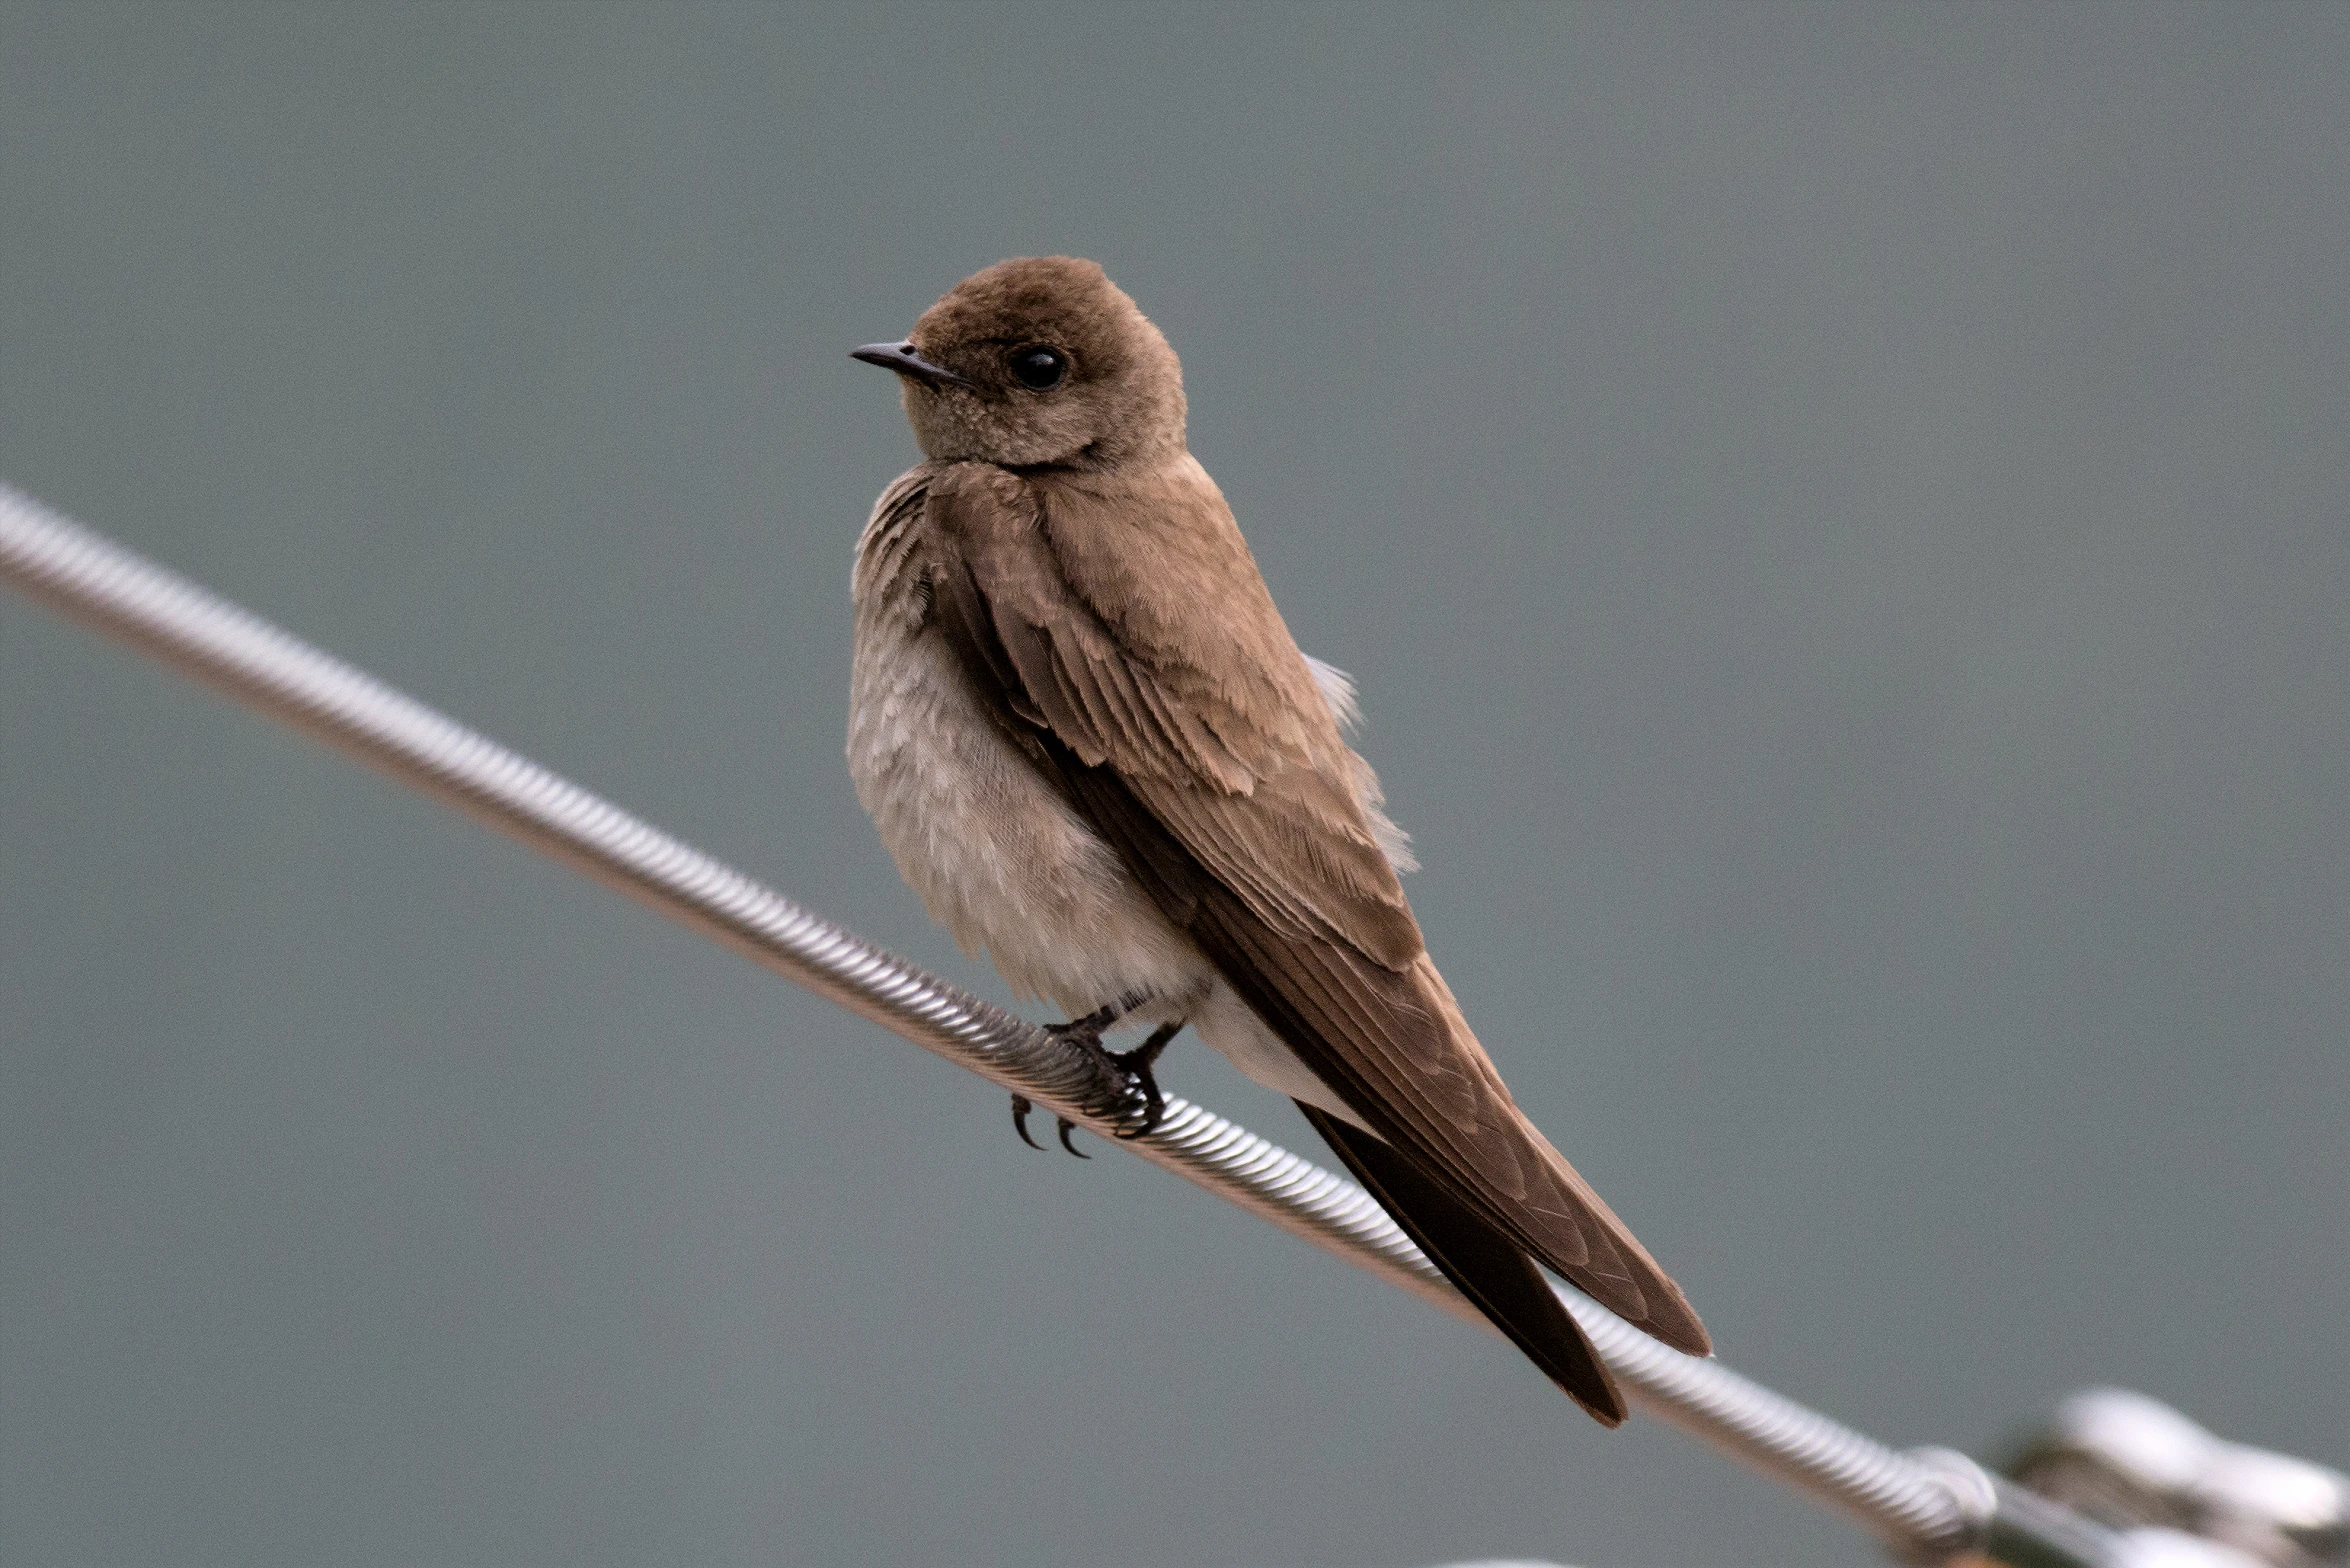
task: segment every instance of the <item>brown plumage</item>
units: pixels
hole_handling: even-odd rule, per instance
[[[851,770],[901,870],[965,945],[986,948],[1015,984],[1079,1013],[1139,998],[1132,1016],[1189,1022],[1251,1074],[1294,1096],[1338,1154],[1470,1298],[1589,1411],[1613,1425],[1624,1409],[1602,1366],[1531,1267],[1537,1259],[1667,1344],[1702,1355],[1710,1344],[1680,1290],[1517,1107],[1426,952],[1398,878],[1373,776],[1340,735],[1340,698],[1291,639],[1221,493],[1185,448],[1180,365],[1160,334],[1092,262],[1050,257],[1000,263],[965,281],[922,317],[908,343],[858,352],[902,372],[906,410],[928,459],[886,490],[860,548]]]

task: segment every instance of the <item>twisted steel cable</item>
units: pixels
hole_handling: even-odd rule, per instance
[[[1106,1136],[1116,1132],[1123,1094],[1083,1052],[818,916],[740,872],[316,647],[0,484],[0,576],[36,600],[107,633],[597,878],[849,1010]],[[1645,1409],[1867,1526],[1902,1558],[1937,1562],[1994,1539],[2041,1563],[2092,1566],[2114,1559],[2101,1532],[2034,1499],[2014,1500],[1964,1457],[1938,1450],[1901,1453],[1722,1366],[1668,1349],[1563,1284],[1557,1290],[1629,1394]],[[1156,1131],[1118,1145],[1471,1322],[1486,1324],[1361,1188],[1201,1107],[1172,1096]]]

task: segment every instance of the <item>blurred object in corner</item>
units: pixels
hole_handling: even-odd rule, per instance
[[[2308,1461],[2224,1441],[2159,1401],[2129,1391],[2104,1387],[2072,1394],[2006,1465],[2007,1474],[2022,1487],[2118,1530],[2171,1530],[2221,1544],[2276,1568],[2342,1568],[2350,1563],[2350,1477]]]

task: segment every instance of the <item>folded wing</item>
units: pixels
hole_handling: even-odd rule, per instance
[[[1194,464],[1110,491],[963,463],[934,471],[924,500],[934,614],[1012,730],[1258,1014],[1402,1162],[1384,1184],[1400,1192],[1420,1178],[1450,1206],[1449,1235],[1470,1215],[1665,1343],[1702,1355],[1710,1343],[1679,1290],[1594,1192],[1518,1109],[1425,951],[1402,890],[1353,789],[1350,755],[1216,488]],[[1505,1277],[1499,1287],[1527,1312],[1530,1300]],[[1332,1141],[1360,1175],[1362,1150]],[[1580,1400],[1598,1390],[1560,1380]]]

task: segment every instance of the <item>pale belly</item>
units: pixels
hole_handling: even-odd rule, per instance
[[[1168,921],[1130,877],[1123,863],[997,728],[935,634],[887,617],[860,615],[852,685],[847,759],[858,795],[906,882],[965,952],[985,955],[1018,993],[1047,1000],[1073,1018],[1129,996],[1147,998],[1132,1014],[1135,1021],[1183,1019],[1248,1076],[1284,1094],[1355,1119],[1228,986],[1190,938]]]

